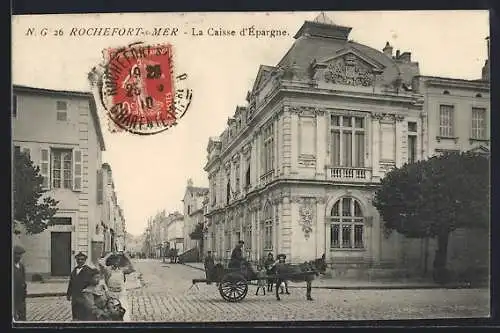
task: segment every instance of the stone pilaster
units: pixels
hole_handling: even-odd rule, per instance
[[[298,174],[298,154],[299,130],[299,126],[298,121],[299,123],[298,114],[294,112],[292,113],[291,114],[291,169],[290,173],[293,174]]]
[[[292,142],[291,119],[291,115],[288,107],[285,107],[282,118],[282,140],[281,144],[282,148],[281,155],[282,153],[282,165],[281,174],[285,175],[289,175],[291,171],[292,147]]]
[[[316,112],[317,116],[316,121],[317,130],[316,155],[316,174],[320,179],[324,179],[325,171],[326,154],[328,142],[327,125],[326,112],[321,110]]]
[[[396,117],[395,120],[395,166],[397,167],[401,167],[402,163],[402,120],[404,120],[404,117]]]
[[[380,147],[381,143],[380,122],[380,117],[377,115],[372,115],[371,122],[372,152],[372,164],[371,162],[372,170],[372,174],[375,179],[377,179],[380,177],[379,172],[380,150],[382,148]]]

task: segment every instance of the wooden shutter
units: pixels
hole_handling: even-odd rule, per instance
[[[97,204],[103,204],[103,170],[101,169],[100,168],[97,172]],[[106,208],[107,212],[109,213],[109,208]],[[109,220],[109,215],[108,218]]]
[[[82,155],[81,150],[75,149],[73,151],[73,190],[76,191],[81,191],[82,189]]]
[[[40,173],[43,178],[42,188],[45,189],[49,189],[50,187],[50,150],[45,148],[41,148],[41,150]]]

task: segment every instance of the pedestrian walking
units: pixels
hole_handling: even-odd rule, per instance
[[[15,321],[26,321],[26,302],[27,288],[25,271],[25,267],[21,261],[22,257],[25,252],[24,247],[17,245],[13,249],[13,261],[14,265],[13,270],[13,281],[14,285],[13,296],[14,300],[13,309],[13,317]]]
[[[75,255],[76,265],[74,269],[71,273],[66,295],[68,301],[71,301],[72,317],[74,321],[84,320],[83,297],[82,291],[88,286],[92,277],[91,270],[93,269],[86,265],[87,257],[83,252],[80,252]]]
[[[100,260],[99,265],[104,274],[104,278],[108,291],[110,297],[114,297],[120,301],[122,307],[126,310],[123,321],[130,321],[130,310],[128,300],[128,295],[125,282],[127,275],[134,272],[135,270],[132,265],[129,258],[123,253],[110,253]]]
[[[266,295],[266,288],[267,280],[266,278],[267,274],[265,268],[259,265],[257,268],[258,286],[255,295],[258,295],[259,290],[262,289],[263,293],[263,295]]]
[[[211,284],[212,274],[215,263],[214,262],[214,258],[211,251],[208,251],[206,256],[204,260],[204,265],[206,277],[207,280],[209,281],[208,284]]]

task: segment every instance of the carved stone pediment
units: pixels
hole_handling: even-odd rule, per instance
[[[374,85],[376,75],[383,73],[383,65],[382,65],[363,55],[360,52],[352,50],[345,50],[332,57],[322,61],[317,67],[322,68],[323,81],[330,83],[353,86],[361,86],[368,87]]]

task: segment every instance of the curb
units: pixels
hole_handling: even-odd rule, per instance
[[[27,294],[26,298],[32,298],[49,297],[64,297],[66,296],[66,292],[52,292],[50,293],[37,293]]]
[[[370,286],[366,285],[354,286],[312,286],[313,289],[340,290],[415,290],[422,289],[420,290],[445,289],[479,289],[484,288],[489,286],[484,286],[480,285],[474,286],[464,284],[446,285],[437,285],[433,284],[425,285],[410,285],[374,285]],[[183,265],[199,270],[204,271],[204,269],[185,263]],[[289,286],[289,288],[306,288],[299,286]],[[248,283],[251,285],[256,285],[256,283]]]

